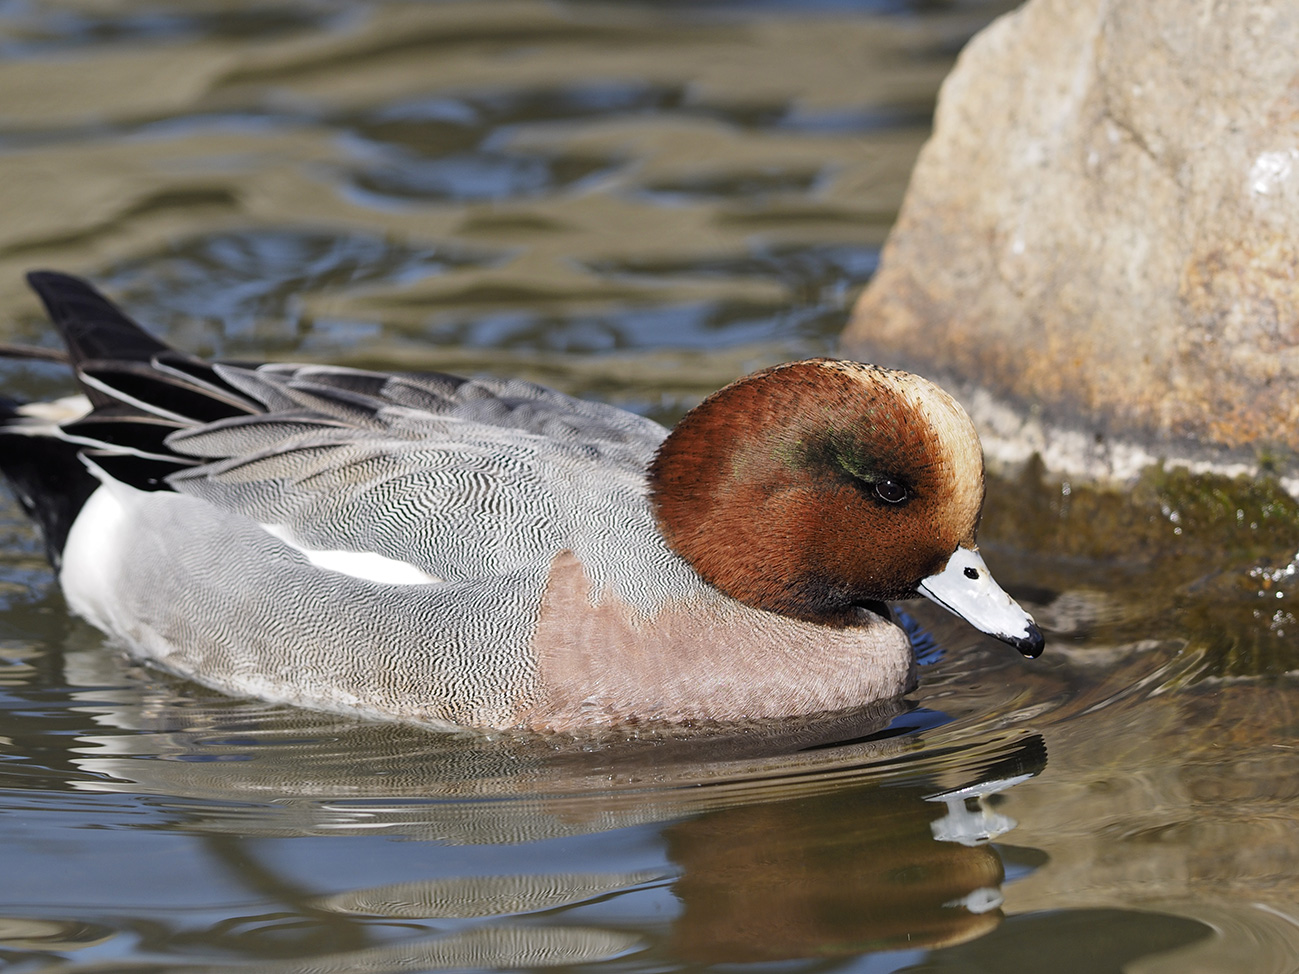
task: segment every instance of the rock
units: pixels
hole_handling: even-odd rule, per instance
[[[968,45],[942,89],[932,137],[922,152],[878,274],[862,296],[842,340],[845,354],[908,367],[954,384],[981,425],[992,454],[1042,452],[1048,465],[1064,472],[1129,476],[1143,463],[1160,458],[1265,467],[1299,475],[1299,59],[1299,6],[1289,0],[1146,0],[1034,0],[995,22]]]

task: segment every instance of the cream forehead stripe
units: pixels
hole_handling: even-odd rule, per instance
[[[983,459],[981,445],[972,422],[962,406],[946,391],[920,376],[866,364],[846,361],[828,361],[826,366],[854,377],[864,383],[889,386],[927,420],[938,439],[941,453],[951,465],[950,485],[953,491],[953,504],[971,520],[976,516],[983,499]]]

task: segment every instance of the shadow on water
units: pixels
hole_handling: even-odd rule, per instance
[[[922,671],[918,691],[870,711],[767,726],[561,739],[441,734],[226,698],[123,659],[68,612],[15,501],[0,495],[0,969],[7,971],[404,971],[597,966],[603,970],[959,971],[1292,972],[1299,968],[1299,855],[1294,585],[1299,509],[1276,487],[1154,471],[1127,493],[1059,483],[1032,466],[991,481],[981,538],[994,571],[1049,630],[1047,654],[1029,663],[927,605],[905,606]],[[204,355],[334,361],[359,366],[518,374],[672,421],[703,395],[757,366],[832,351],[856,292],[874,271],[944,74],[967,36],[1010,4],[883,0],[651,2],[445,2],[61,0],[0,5],[0,341],[49,346],[54,339],[20,277],[36,265],[87,273],[171,342]],[[36,399],[71,391],[57,364],[0,361],[0,391]]]

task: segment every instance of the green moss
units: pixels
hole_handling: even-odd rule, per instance
[[[1111,643],[1144,639],[1183,638],[1205,653],[1205,674],[1228,676],[1266,676],[1299,669],[1299,573],[1292,567],[1299,547],[1299,505],[1273,477],[1235,478],[1153,466],[1128,490],[1065,482],[1045,476],[1040,462],[1031,464],[1015,479],[990,479],[981,537],[987,546],[1012,548],[1032,569],[1032,579],[1048,593],[1083,589],[1103,591],[1118,607],[1087,637]]]
[[[1193,474],[1183,468],[1150,467],[1132,489],[1122,490],[1047,478],[1039,461],[1027,465],[1019,477],[1012,480],[991,479],[984,514],[984,530],[1018,546],[1075,557],[1139,560],[1215,555],[1253,557],[1288,548],[1292,554],[1299,545],[1299,504],[1273,479],[1230,478],[1208,474]]]

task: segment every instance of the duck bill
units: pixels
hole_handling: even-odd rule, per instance
[[[1032,618],[997,584],[977,550],[959,546],[941,571],[921,581],[917,587],[921,594],[965,620],[978,629],[1013,646],[1026,657],[1035,658],[1043,651],[1044,637]]]

